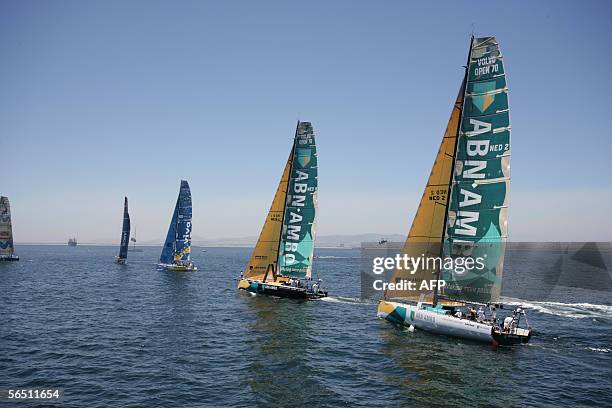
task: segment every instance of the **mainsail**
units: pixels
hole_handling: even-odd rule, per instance
[[[2,195],[0,198],[0,258],[13,258],[14,250],[10,206],[8,198]]]
[[[190,249],[191,245],[192,217],[192,200],[189,185],[187,181],[181,180],[180,190],[175,207],[164,245],[160,258],[160,263],[165,264],[172,264],[178,262],[189,262],[191,253]]]
[[[293,149],[293,159],[288,186],[288,192],[286,197],[282,228],[281,241],[279,245],[278,262],[278,274],[285,276],[303,278],[310,278],[312,274],[312,262],[316,229],[316,215],[318,182],[317,155],[313,129],[310,122],[301,122],[298,126]]]
[[[123,222],[122,226],[121,241],[119,253],[118,259],[127,259],[130,231],[130,217],[128,211],[128,200],[125,196],[124,203]]]
[[[507,234],[507,210],[509,202],[510,164],[510,131],[508,94],[502,56],[495,37],[486,37],[473,40],[468,67],[467,83],[459,136],[444,245],[444,254],[451,257],[464,256],[484,259],[484,269],[472,268],[463,273],[448,269],[443,270],[441,276],[447,283],[443,295],[447,298],[484,303],[498,300],[501,290],[501,280]]]
[[[501,290],[501,276],[507,229],[506,211],[508,204],[509,168],[510,150],[509,137],[510,133],[507,90],[501,53],[494,37],[472,39],[464,78],[429,178],[402,252],[412,257],[437,257],[452,259],[465,256],[486,258],[484,270],[471,269],[460,273],[457,269],[440,267],[440,261],[414,271],[396,270],[390,282],[405,280],[417,282],[417,289],[422,281],[438,278],[445,279],[447,287],[440,295],[431,290],[419,291],[386,291],[385,298],[407,298],[415,301],[423,293],[427,302],[438,303],[438,294],[447,300],[484,303],[497,300]]]
[[[274,279],[277,274],[294,277],[311,277],[313,246],[315,231],[316,198],[317,188],[317,156],[313,130],[310,122],[298,122],[292,148],[267,217],[252,255],[243,274],[244,278],[259,280]]]

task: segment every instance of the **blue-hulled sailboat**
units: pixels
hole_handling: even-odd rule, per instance
[[[191,260],[191,242],[192,220],[192,200],[189,185],[186,180],[181,180],[180,189],[179,193],[167,235],[158,264],[159,268],[176,271],[195,271],[198,269]]]

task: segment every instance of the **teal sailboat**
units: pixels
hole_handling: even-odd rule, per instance
[[[191,243],[192,221],[192,198],[188,182],[185,180],[181,180],[179,193],[160,258],[158,265],[160,268],[177,271],[195,271],[198,269],[191,260]]]
[[[519,328],[520,319],[526,322],[525,311],[519,307],[501,322],[497,320],[498,316],[504,258],[507,236],[507,212],[509,204],[510,164],[510,130],[508,94],[503,58],[496,37],[472,38],[463,81],[424,192],[403,250],[405,255],[413,257],[437,257],[440,261],[410,271],[397,269],[390,280],[395,286],[385,292],[385,299],[378,303],[378,316],[395,323],[422,330],[480,341],[502,344],[527,343],[531,337],[531,328]],[[405,290],[395,284],[403,282],[414,283],[417,289]],[[428,281],[441,282],[434,287],[421,284]]]
[[[0,261],[18,261],[19,257],[14,252],[14,248],[10,204],[8,198],[4,196],[0,196]]]
[[[314,281],[312,277],[312,267],[316,229],[317,192],[318,188],[318,165],[314,131],[310,122],[298,122],[291,150],[269,212],[249,262],[239,281],[238,288],[253,293],[303,299],[314,299],[327,296],[327,292],[322,289],[320,280]]]

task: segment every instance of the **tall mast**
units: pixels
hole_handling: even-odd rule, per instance
[[[451,196],[451,191],[455,173],[455,164],[456,160],[458,143],[460,135],[460,131],[463,119],[463,111],[465,103],[467,87],[468,76],[471,58],[471,54],[474,40],[474,36],[472,33],[470,44],[462,87],[461,93],[463,95],[460,107],[460,119],[457,126],[455,142],[453,150],[454,154],[453,155],[450,176],[447,191],[447,198],[446,209],[442,229],[440,247],[440,258],[442,257],[444,250],[444,242],[446,238],[446,234],[448,218],[448,214],[450,206]],[[438,286],[436,283],[434,290],[432,303],[436,307],[438,300]],[[442,267],[439,267],[436,276],[436,280],[440,279]]]
[[[275,278],[279,269],[278,261],[280,253],[285,215],[287,204],[287,200],[288,196],[291,177],[292,173],[295,150],[296,141],[298,129],[299,129],[300,122],[298,119],[297,123],[292,147],[290,157],[290,166],[289,170],[286,190],[285,194],[285,198],[281,220],[281,227],[279,231],[279,242],[277,250],[276,263],[276,270],[273,274]],[[267,279],[267,272],[266,277]]]

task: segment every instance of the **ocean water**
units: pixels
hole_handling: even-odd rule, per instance
[[[250,248],[224,248],[194,249],[193,257],[200,270],[194,273],[163,272],[155,269],[159,248],[146,248],[140,253],[130,252],[128,266],[114,265],[115,247],[19,246],[20,262],[0,264],[0,387],[63,387],[65,398],[54,405],[72,407],[144,406],[278,407],[543,406],[612,406],[612,302],[610,292],[597,288],[548,285],[537,299],[522,298],[524,279],[512,279],[513,270],[536,270],[544,254],[509,257],[506,278],[512,294],[505,299],[527,305],[529,320],[536,332],[529,345],[494,349],[485,345],[417,331],[411,333],[376,318],[376,302],[359,300],[359,250],[318,249],[315,270],[323,278],[332,296],[322,301],[303,302],[244,294],[235,289],[236,279],[250,255]]]

